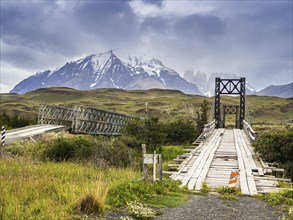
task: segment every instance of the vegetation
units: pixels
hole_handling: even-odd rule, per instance
[[[102,212],[107,205],[104,197],[108,196],[107,189],[122,182],[129,181],[139,177],[139,173],[130,169],[110,168],[112,169],[102,169],[96,166],[66,162],[58,163],[49,162],[37,164],[25,159],[19,161],[19,159],[0,160],[0,168],[1,178],[0,185],[1,189],[0,194],[0,215],[1,219],[71,219],[75,216],[77,219],[84,214],[93,214]]]
[[[200,133],[196,129],[192,122],[188,121],[179,121],[179,120],[168,122],[160,122],[158,118],[152,117],[143,120],[135,120],[129,123],[125,126],[124,131],[124,135],[129,136],[134,139],[141,143],[146,143],[150,151],[157,150],[158,152],[162,152],[161,146],[164,144],[188,144],[195,140]]]
[[[46,136],[36,143],[28,142],[25,144],[17,142],[7,147],[6,146],[6,151],[16,155],[30,157],[36,160],[44,162],[48,160],[56,162],[62,162],[69,161],[74,162],[91,163],[103,167],[113,166],[118,167],[137,167],[139,163],[138,154],[140,153],[139,149],[128,148],[127,138],[122,140],[99,136],[100,137],[87,136],[83,135],[78,136],[65,134],[60,134],[55,137]]]
[[[169,180],[161,182],[151,182],[137,181],[141,176],[139,169],[141,161],[140,149],[126,146],[134,144],[133,139],[124,137],[114,138],[86,136],[77,136],[66,134],[48,134],[41,138],[35,143],[31,141],[13,144],[0,153],[9,159],[0,159],[0,215],[1,219],[81,219],[87,216],[96,216],[101,214],[107,209],[118,207],[125,207],[129,202],[134,201],[156,207],[162,207],[178,205],[186,201],[188,197],[184,190],[179,187],[179,183]]]
[[[282,129],[284,130],[271,131],[262,133],[258,136],[257,140],[254,144],[254,148],[262,157],[264,159],[269,162],[275,162],[279,163],[282,167],[284,167],[286,171],[286,175],[292,179],[293,182],[293,142],[292,143],[293,137],[293,130],[288,130]]]
[[[197,129],[199,132],[200,134],[203,131],[204,127],[208,122],[208,115],[209,105],[207,100],[205,99],[204,99],[200,106],[200,108],[198,112],[197,110],[196,119],[196,123]]]
[[[240,194],[240,190],[238,188],[234,188],[223,186],[218,188],[217,187],[216,191],[221,194],[220,195],[219,198],[225,200],[237,200],[237,197],[235,196]]]
[[[272,205],[281,205],[283,209],[287,211],[288,215],[289,216],[283,216],[282,219],[287,220],[287,219],[289,220],[293,219],[293,193],[292,189],[288,189],[283,191],[274,193],[264,194],[262,196],[263,199],[268,202]]]
[[[206,195],[209,193],[210,189],[206,182],[203,182],[202,187],[200,191],[201,194]]]
[[[0,114],[0,127],[4,126],[7,128],[5,129],[10,129],[22,127],[29,125],[36,124],[36,120],[32,120],[25,118],[21,118],[17,115],[10,116],[5,113],[1,113],[3,114]]]

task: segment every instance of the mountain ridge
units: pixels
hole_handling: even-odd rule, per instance
[[[143,60],[143,58],[133,57],[128,54],[111,50],[108,52],[90,55],[84,58],[72,62],[68,62],[63,66],[52,71],[48,70],[34,74],[16,85],[10,92],[13,92],[22,94],[34,90],[38,88],[55,87],[57,86],[74,88],[81,90],[87,90],[99,88],[116,88],[133,90],[157,88],[166,89],[172,89],[179,90],[187,94],[201,94],[196,85],[185,80],[175,71],[167,67],[158,59]]]
[[[293,82],[283,85],[271,85],[263,89],[256,93],[256,95],[261,96],[274,96],[284,98],[292,98],[293,96]]]

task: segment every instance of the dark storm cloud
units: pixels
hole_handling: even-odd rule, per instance
[[[221,20],[217,17],[216,16],[204,15],[194,14],[185,17],[177,21],[174,26],[174,34],[178,34],[185,38],[198,38],[205,39],[209,38],[216,37],[223,35],[225,31],[225,26]]]
[[[138,26],[137,17],[132,10],[130,6],[127,2],[115,1],[87,1],[80,4],[76,7],[74,11],[74,15],[75,21],[81,29],[82,31],[96,35],[109,42],[123,42],[127,45],[127,42],[135,40],[138,34],[137,31]]]
[[[71,41],[67,34],[68,34],[68,26],[65,20],[66,14],[59,11],[57,6],[52,2],[45,1],[43,2],[17,2],[4,2],[1,9],[1,27],[3,41],[9,44],[18,45],[27,45],[36,49],[45,51],[49,47],[57,48],[60,53],[65,52],[64,48],[71,46]]]

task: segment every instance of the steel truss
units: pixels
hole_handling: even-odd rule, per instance
[[[62,125],[66,126],[70,128],[72,132],[81,133],[100,134],[109,135],[119,135],[123,126],[127,124],[129,121],[140,118],[135,117],[104,110],[99,109],[85,106],[77,105],[72,108],[69,108],[58,106],[41,105],[39,109],[39,113],[38,124],[47,124]]]
[[[245,115],[245,78],[241,77],[243,78],[237,79],[226,79],[216,78],[215,81],[215,102],[214,117],[216,121],[216,128],[221,128],[225,127],[225,124],[221,117],[221,110],[220,97],[222,94],[235,95],[240,95],[239,116],[240,117],[236,117],[236,127],[242,129],[243,127],[243,122]]]

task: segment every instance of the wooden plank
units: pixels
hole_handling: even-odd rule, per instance
[[[240,173],[240,185],[241,193],[245,195],[249,195],[249,189],[247,183],[245,172],[245,168],[242,156],[242,153],[240,149],[238,135],[237,136],[237,131],[238,130],[234,129],[235,144],[238,160],[239,167]]]
[[[219,132],[220,131],[216,130],[213,135],[211,140],[207,142],[204,143],[205,147],[201,152],[199,156],[197,158],[193,164],[193,166],[189,169],[187,173],[184,177],[182,181],[181,187],[187,185],[197,168],[207,151],[211,148],[208,147],[212,145],[209,144],[212,143],[216,141],[216,140],[219,136]]]
[[[246,176],[247,184],[249,191],[249,195],[255,195],[257,194],[257,190],[253,176],[252,171],[249,160],[248,159],[247,153],[244,148],[247,146],[241,140],[241,133],[239,129],[235,129],[236,131],[236,135],[239,142],[238,141],[240,152],[241,150],[241,154],[245,169],[244,171]]]
[[[253,159],[252,154],[249,148],[248,147],[247,143],[245,142],[244,137],[245,134],[242,129],[240,132],[239,130],[240,141],[246,153],[246,157],[247,157],[250,164],[250,166],[253,172],[254,171],[258,171],[258,169]]]
[[[222,135],[220,138],[219,136],[211,151],[209,155],[208,156],[207,160],[206,160],[204,165],[203,163],[203,167],[201,171],[202,172],[198,172],[198,177],[197,181],[195,185],[195,189],[198,190],[200,190],[202,187],[202,185],[208,173],[208,171],[210,167],[216,151],[219,146],[222,139]],[[196,172],[195,174],[197,174]]]

